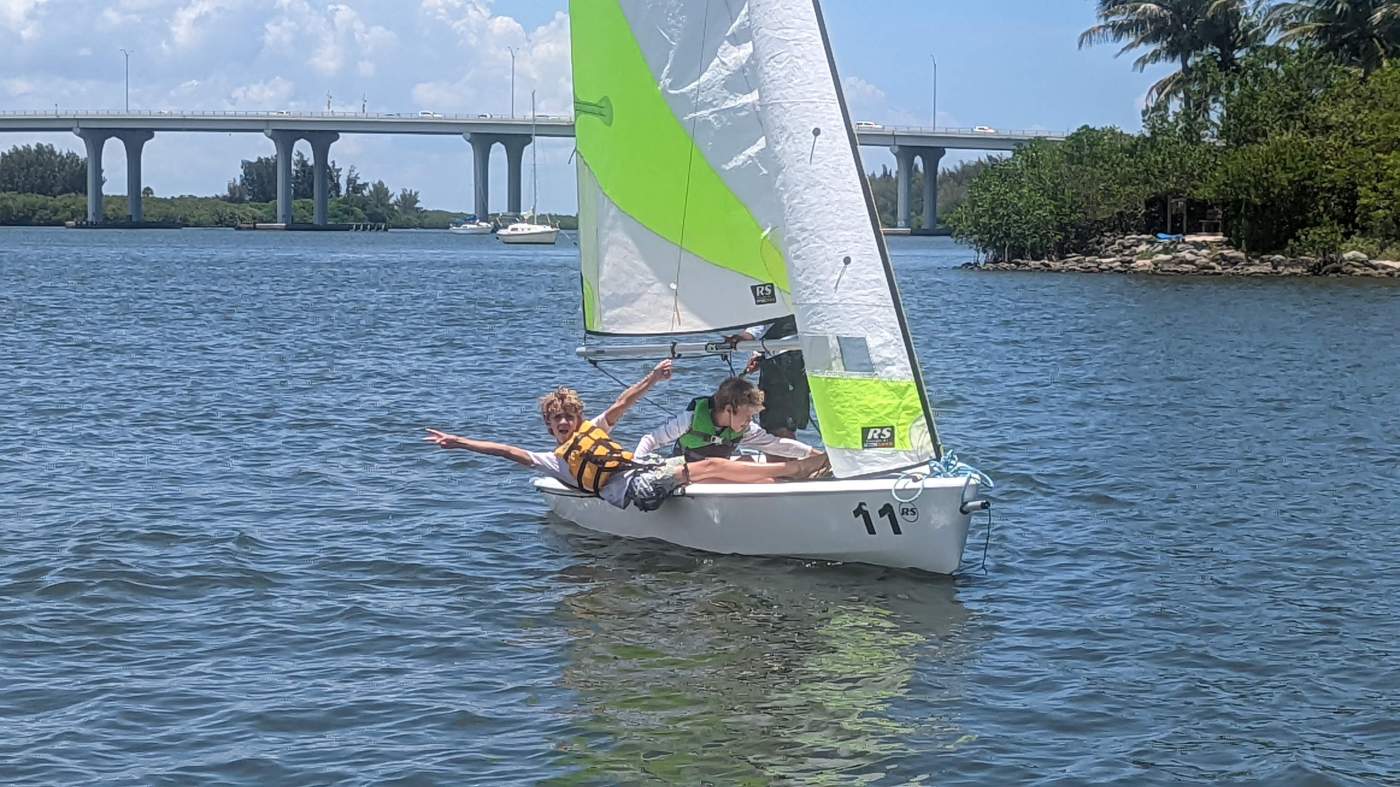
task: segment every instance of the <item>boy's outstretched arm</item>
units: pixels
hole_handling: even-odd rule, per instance
[[[667,359],[662,361],[640,381],[627,389],[617,399],[594,423],[605,431],[610,431],[627,411],[658,381],[671,379],[673,360]]]
[[[429,436],[424,439],[444,448],[451,449],[464,449],[478,453],[506,458],[528,467],[534,466],[528,452],[520,448],[505,444],[469,439],[428,428]]]

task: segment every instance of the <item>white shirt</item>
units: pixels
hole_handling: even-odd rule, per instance
[[[805,458],[816,450],[801,441],[776,436],[763,429],[751,420],[739,443],[740,446],[759,450],[766,454],[791,458]],[[687,411],[666,422],[655,430],[641,438],[634,452],[639,457],[649,453],[659,452],[669,454],[669,446],[690,430],[693,412]]]

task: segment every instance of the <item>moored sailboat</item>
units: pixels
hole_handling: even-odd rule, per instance
[[[831,460],[835,480],[750,485],[696,484],[655,512],[621,511],[550,479],[534,482],[558,515],[591,529],[624,536],[656,538],[714,552],[846,560],[948,573],[960,564],[972,513],[987,508],[985,476],[944,456],[921,377],[818,9],[813,0],[762,0],[702,5],[680,0],[575,0],[571,3],[584,327],[588,336],[668,336],[664,344],[579,348],[589,359],[683,353],[675,336],[733,330],[794,315],[822,440]],[[730,354],[747,348],[723,343],[697,343],[689,352]]]
[[[475,214],[471,214],[460,221],[449,225],[448,230],[454,234],[475,235],[481,235],[490,234],[495,227],[491,222],[479,219]]]
[[[540,223],[537,211],[538,205],[537,159],[535,144],[535,98],[533,90],[531,96],[531,139],[532,207],[530,213],[522,217],[520,221],[513,222],[497,231],[496,235],[498,239],[507,244],[554,245],[559,231],[558,227],[548,223]]]

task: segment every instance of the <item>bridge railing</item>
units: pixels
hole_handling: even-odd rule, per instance
[[[214,110],[204,111],[164,110],[90,110],[63,109],[59,110],[0,110],[0,117],[69,119],[116,118],[187,119],[193,120],[224,118],[294,121],[299,120],[368,120],[457,123],[482,121],[526,125],[532,121],[529,116],[484,113],[466,114],[451,114],[426,111],[394,113],[339,111]],[[992,137],[1000,139],[1062,139],[1072,132],[1041,129],[995,129],[988,127],[941,127],[890,125],[862,121],[855,124],[856,133],[965,136],[969,138]],[[567,115],[536,115],[536,121],[546,125],[572,124],[574,117]]]
[[[975,136],[994,136],[1004,138],[1036,139],[1041,138],[1063,138],[1072,132],[1041,129],[992,129],[988,127],[938,127],[885,125],[865,123],[856,125],[857,132],[884,133],[904,133]]]
[[[0,117],[91,118],[91,117],[197,119],[215,117],[277,119],[370,119],[429,121],[481,121],[529,123],[532,119],[528,116],[481,113],[473,114],[451,114],[432,112],[405,112],[401,113],[324,111],[216,110],[202,111],[164,110],[97,110],[63,109],[59,110],[0,110]],[[547,123],[572,122],[572,116],[537,114],[536,120]]]

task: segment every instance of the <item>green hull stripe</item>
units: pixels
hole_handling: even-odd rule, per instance
[[[828,447],[855,450],[865,449],[865,430],[869,428],[893,427],[894,449],[911,450],[910,432],[913,425],[923,419],[923,410],[918,391],[913,381],[894,381],[864,378],[840,378],[809,375],[809,385],[823,441]]]
[[[767,237],[749,210],[712,168],[667,103],[617,0],[570,0],[570,16],[577,147],[596,177],[602,191],[615,205],[652,232],[709,263],[763,283],[772,282],[785,292],[791,291],[782,254]]]

